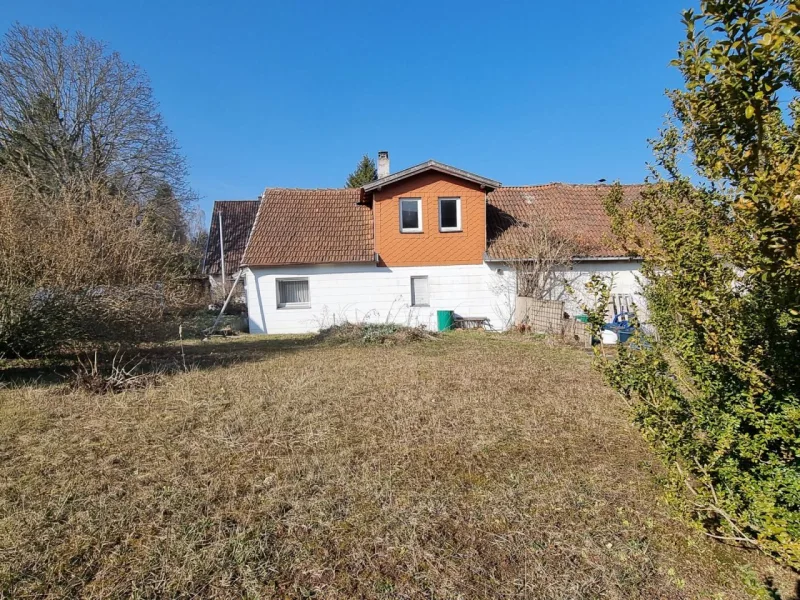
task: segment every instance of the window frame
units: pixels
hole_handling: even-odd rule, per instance
[[[410,291],[411,299],[410,306],[413,308],[430,308],[430,292],[429,277],[426,275],[418,275],[416,276],[411,276],[409,281],[410,287]],[[414,280],[426,280],[426,288],[428,299],[427,297],[428,302],[425,304],[415,304]]]
[[[455,197],[449,196],[447,197],[439,197],[438,199],[439,231],[445,233],[463,232],[462,221],[462,197]],[[442,227],[442,201],[456,200],[456,211],[457,227]]]
[[[304,309],[311,308],[310,295],[310,282],[309,277],[280,277],[275,279],[276,291],[276,306],[278,310],[291,309]],[[281,282],[291,282],[293,281],[305,281],[307,286],[309,302],[302,303],[304,302],[293,302],[289,303],[281,301]]]
[[[422,197],[401,197],[399,200],[399,225],[401,233],[423,233],[423,218]],[[403,202],[416,202],[417,206],[418,222],[418,228],[403,228]]]

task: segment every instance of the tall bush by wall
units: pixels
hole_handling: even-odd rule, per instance
[[[633,402],[635,419],[669,466],[674,483],[684,489],[687,504],[711,535],[725,540],[754,545],[795,567],[800,567],[800,334],[800,120],[800,6],[793,1],[702,1],[700,13],[685,12],[686,35],[675,63],[685,79],[685,88],[670,93],[674,114],[654,144],[656,160],[650,187],[634,204],[624,202],[619,188],[606,201],[615,229],[632,253],[644,257],[645,294],[652,322],[658,329],[661,341],[634,339],[635,349],[621,347],[617,360],[602,363],[609,381]],[[692,169],[680,167],[690,158]]]

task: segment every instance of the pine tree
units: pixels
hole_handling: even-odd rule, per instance
[[[349,188],[358,188],[377,179],[377,168],[374,160],[365,154],[360,161],[356,169],[348,177],[345,186]]]

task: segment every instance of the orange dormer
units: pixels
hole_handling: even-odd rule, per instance
[[[481,264],[486,250],[486,194],[501,185],[497,182],[435,161],[429,161],[394,174],[382,177],[364,187],[364,192],[372,197],[375,248],[380,266],[435,266]]]

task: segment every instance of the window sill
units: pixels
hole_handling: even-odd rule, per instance
[[[423,233],[423,230],[419,229],[402,229],[401,228],[400,233],[405,234],[418,234]]]
[[[458,229],[450,228],[441,228],[438,230],[442,233],[459,233],[463,232],[463,229],[459,228]]]
[[[411,308],[430,308],[430,305],[428,304],[413,304],[412,303]]]
[[[278,305],[277,308],[279,310],[285,310],[310,309],[312,305],[308,304],[291,304],[287,305]]]

